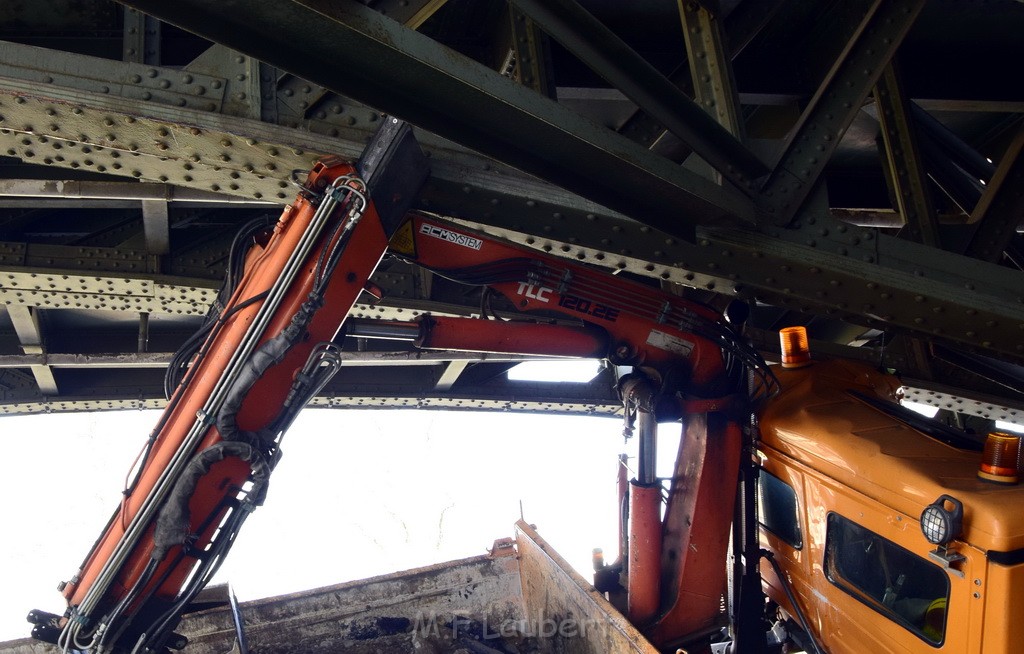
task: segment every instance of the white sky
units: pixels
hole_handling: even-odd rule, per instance
[[[510,536],[522,504],[525,517],[586,579],[591,577],[591,549],[603,546],[608,561],[615,558],[615,475],[618,453],[624,450],[620,419],[513,414],[422,411],[353,411],[306,409],[284,439],[284,457],[271,479],[268,501],[248,519],[216,582],[230,581],[242,600],[312,588],[484,553],[496,538]],[[24,617],[32,607],[62,614],[64,605],[55,585],[73,575],[116,506],[127,471],[157,419],[158,411],[0,417],[5,452],[0,461],[0,522],[7,533],[0,546],[0,641],[28,636],[30,628]],[[661,452],[675,454],[670,440]]]

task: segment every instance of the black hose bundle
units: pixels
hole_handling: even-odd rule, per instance
[[[190,515],[189,506],[199,480],[211,470],[212,466],[228,457],[236,457],[250,464],[253,487],[248,493],[253,505],[261,505],[264,499],[271,470],[265,457],[252,444],[236,441],[222,441],[207,448],[193,458],[175,484],[155,523],[154,534],[154,548],[150,559],[161,561],[173,546],[184,544],[189,536]]]

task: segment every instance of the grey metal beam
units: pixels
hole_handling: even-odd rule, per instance
[[[211,111],[219,110],[224,99],[224,82],[214,77],[197,73],[184,73],[174,69],[129,62],[121,62],[54,51],[43,48],[0,41],[0,77],[24,80],[31,83],[37,90],[51,86],[164,104],[168,106]]]
[[[161,27],[159,21],[138,11],[126,8],[124,11],[123,24],[124,33],[122,58],[124,61],[150,65],[159,65],[161,53]]]
[[[213,3],[201,0],[165,3],[154,0],[127,0],[128,4],[332,89],[594,200],[687,238],[696,223],[752,219],[749,200],[675,166],[613,132],[598,127],[578,115],[476,63],[455,54],[430,39],[401,26],[358,3],[311,0],[282,3],[235,0]],[[615,184],[608,184],[608,171],[614,171]]]
[[[420,208],[499,227],[528,244],[602,265],[728,293],[740,286],[791,307],[837,312],[882,325],[890,313],[878,308],[916,287],[917,271],[928,272],[934,250],[915,251],[915,257],[889,256],[901,248],[876,232],[830,222],[822,208],[796,230],[737,231],[736,238],[763,245],[772,255],[758,259],[724,260],[720,253],[727,248],[687,246],[676,235],[630,220],[599,205],[419,133],[432,157],[432,175],[421,196]],[[221,115],[212,111],[192,110],[50,85],[42,97],[39,85],[27,80],[0,80],[0,141],[10,155],[55,166],[72,166],[121,174],[168,181],[192,188],[205,188],[250,198],[294,195],[286,179],[292,169],[307,168],[321,152],[356,157],[374,124],[359,122],[338,136]],[[1009,269],[991,269],[971,259],[938,252],[941,270],[956,273],[942,280],[931,297],[941,301],[940,313],[931,313],[932,304],[900,301],[898,326],[934,335],[933,329],[982,349],[987,341],[1012,354],[1020,339],[1011,333],[989,336],[988,322],[1010,328],[1019,322],[1016,288],[1024,288],[1024,282]],[[850,285],[815,287],[805,272],[804,251],[832,253],[823,270],[842,264]],[[883,278],[870,299],[862,281],[870,275]],[[81,302],[70,293],[45,298],[72,307]],[[729,230],[717,229],[705,241],[725,245]],[[61,130],[48,132],[49,111],[57,112]],[[968,327],[969,312],[990,317]],[[61,139],[84,134],[89,142]],[[115,141],[104,140],[111,129],[116,127]],[[966,294],[967,284],[984,292]],[[117,301],[128,310],[145,310]]]
[[[45,355],[45,348],[37,314],[33,309],[24,306],[7,304],[6,309],[25,355]],[[45,362],[30,364],[30,368],[40,392],[44,395],[57,395],[59,391],[52,371]]]
[[[1008,400],[1004,397],[999,397],[977,393],[963,388],[955,388],[939,382],[908,378],[903,380],[904,399],[959,413],[973,415],[992,420],[1002,420],[1024,425],[1024,402]]]
[[[819,88],[803,113],[776,165],[762,187],[759,207],[764,214],[764,222],[787,226],[810,195],[841,138],[860,110],[863,103],[912,25],[926,0],[876,0],[843,53]]]
[[[748,194],[753,194],[756,180],[767,174],[768,170],[763,163],[726,129],[710,116],[609,29],[573,0],[512,0],[513,4],[534,20],[549,34],[615,87],[656,118],[727,179]]]
[[[829,211],[835,219],[853,225],[865,227],[882,227],[892,229],[898,229],[906,225],[902,214],[890,209],[882,210],[872,210],[833,208]],[[936,217],[940,225],[946,224],[951,225],[967,225],[970,217],[961,213],[951,213],[941,212]],[[1017,233],[1024,231],[1024,216],[1022,214],[1016,228]]]
[[[371,5],[374,10],[412,29],[417,29],[428,19],[442,7],[446,4],[447,0],[375,0]]]
[[[823,211],[804,213],[791,229],[760,230],[699,228],[697,245],[691,245],[662,232],[614,216],[570,213],[553,222],[542,212],[520,214],[516,231],[496,220],[463,221],[524,245],[583,261],[750,300],[757,300],[796,310],[840,317],[854,323],[882,328],[889,326],[934,339],[958,342],[979,351],[989,349],[1021,361],[1024,356],[1024,345],[1019,336],[1024,320],[1024,273],[881,234],[874,228],[860,228],[834,221]]]
[[[990,262],[998,262],[1015,234],[1024,214],[1024,157],[1024,129],[1021,129],[1003,156],[980,201],[972,213],[970,222],[979,224],[966,251],[966,255]]]
[[[198,110],[169,106],[155,96],[149,101],[68,86],[53,82],[42,92],[34,74],[0,80],[0,151],[33,163],[127,176],[260,200],[289,201],[294,194],[288,182],[292,171],[308,169],[317,159],[331,154],[355,159],[375,127],[377,114],[353,110],[351,105],[334,104],[325,112],[326,120],[308,120],[300,130],[217,113],[217,104]],[[421,196],[425,206],[436,209],[456,197],[461,205],[476,186],[466,186],[465,178],[486,170],[484,178],[508,189],[521,182],[536,187],[533,179],[427,133],[418,132],[419,139],[433,159],[432,187],[440,197],[434,197],[429,190]],[[70,67],[72,56],[48,51],[41,60],[57,59],[56,68]],[[571,203],[604,212],[598,205],[575,198]],[[26,46],[3,44],[0,50],[17,50]],[[221,79],[220,91],[230,88],[230,82]]]
[[[11,275],[36,273],[38,279],[46,275],[59,275],[73,274],[85,276],[99,274],[112,277],[129,278],[153,272],[149,270],[151,256],[146,250],[127,247],[103,247],[71,245],[53,245],[45,243],[0,242],[0,268]],[[195,271],[195,277],[189,277],[180,271],[173,278],[173,283],[207,286],[218,283],[223,276],[223,270],[210,266],[210,256],[199,259],[183,244],[180,254],[176,252],[171,260],[173,268]]]
[[[733,57],[738,56],[778,11],[786,0],[768,0],[760,2],[742,2],[728,14],[719,17],[724,23],[723,37],[725,49]],[[646,147],[652,147],[661,139],[666,129],[649,112],[639,109],[618,129],[622,134]],[[687,61],[683,61],[669,77],[670,81],[684,94],[693,96],[693,78]]]
[[[453,361],[449,363],[435,385],[435,389],[441,391],[450,390],[457,381],[459,377],[469,364],[469,361],[461,360],[463,361]]]
[[[51,198],[97,200],[119,200],[199,203],[214,204],[232,204],[250,206],[280,206],[280,203],[264,202],[193,188],[181,187],[163,183],[106,181],[15,179],[1,179],[0,184],[0,197],[23,198]]]
[[[309,407],[339,409],[415,409],[457,411],[491,411],[566,415],[621,416],[621,402],[584,397],[565,397],[546,391],[531,398],[519,396],[513,399],[503,395],[481,395],[461,396],[423,395],[412,397],[384,393],[376,395],[327,394],[316,397],[309,403]],[[120,395],[101,397],[62,396],[49,398],[27,394],[0,400],[0,415],[123,410],[163,409],[167,401],[155,394],[141,397],[122,388]],[[124,399],[130,394],[134,395],[133,399]]]
[[[516,78],[523,85],[549,98],[556,98],[556,91],[550,57],[550,48],[547,35],[542,32],[534,21],[515,7],[510,5],[509,14],[511,48],[515,61]]]
[[[728,132],[742,142],[744,131],[737,92],[733,79],[731,60],[726,51],[720,20],[702,3],[689,0],[677,0],[687,49],[687,58],[695,91],[695,101]]]
[[[169,221],[168,202],[159,200],[142,200],[143,225],[147,252],[152,255],[167,255],[170,251]]]
[[[439,366],[464,368],[471,364],[484,362],[499,363],[552,360],[544,357],[524,355],[457,352],[453,351],[374,351],[360,352],[341,352],[340,357],[346,366],[356,367],[407,366]],[[102,368],[124,369],[133,368],[166,368],[173,356],[173,352],[139,352],[135,353],[70,354],[66,353],[28,353],[21,355],[0,355],[0,368],[26,368],[34,366],[47,366],[51,368],[95,369]],[[439,380],[437,390],[449,390],[452,384],[442,386]]]
[[[913,102],[924,111],[935,112],[972,113],[978,112],[1001,113],[1009,114],[1024,113],[1024,102],[1017,100],[1001,100],[983,99],[977,100],[953,98],[914,98]]]
[[[941,247],[941,240],[928,186],[928,180],[918,148],[913,122],[895,61],[891,61],[886,67],[874,91],[885,151],[896,196],[898,210],[906,224],[908,235],[913,240],[935,247]]]
[[[83,274],[55,269],[46,270],[0,265],[0,302],[21,312],[30,307],[51,308],[98,309],[139,313],[185,315],[204,315],[217,294],[218,280],[189,280],[164,276],[155,276],[142,273],[129,276],[106,273]]]
[[[124,369],[129,368],[166,368],[174,354],[169,353],[92,354],[41,353],[18,355],[0,355],[0,368],[21,368],[33,366],[47,366],[51,368],[93,369],[102,368]]]

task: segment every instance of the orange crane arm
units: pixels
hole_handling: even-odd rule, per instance
[[[509,321],[424,317],[416,324],[348,321],[347,334],[387,333],[407,336],[421,347],[602,358],[635,371],[620,386],[628,419],[639,418],[641,452],[638,476],[631,483],[633,514],[629,538],[630,617],[671,639],[683,628],[676,620],[661,624],[680,595],[678,584],[700,578],[713,594],[721,579],[689,564],[691,547],[682,548],[670,571],[665,570],[660,481],[654,475],[656,418],[722,412],[736,396],[746,396],[748,373],[754,370],[767,385],[763,363],[715,310],[658,289],[508,243],[425,215],[405,213],[427,170],[407,128],[390,119],[357,165],[325,161],[313,167],[299,196],[267,234],[259,225],[244,229],[229,266],[227,286],[203,331],[170,366],[168,387],[174,389],[132,484],[78,573],[62,589],[69,606],[63,617],[37,613],[34,635],[69,649],[88,651],[154,651],[182,643],[173,630],[183,609],[215,572],[249,512],[263,500],[284,432],[300,409],[325,385],[340,364],[336,335],[386,252],[464,284],[476,285],[505,297],[527,320]],[[720,470],[694,486],[712,489],[695,497],[704,524],[686,542],[715,543],[712,553],[702,549],[699,567],[718,555],[731,521],[731,494],[739,461],[736,417],[728,416],[721,432],[703,440],[726,450]],[[693,501],[671,504],[664,524],[675,525],[683,511],[693,511]],[[549,316],[559,316],[565,324],[553,324]]]

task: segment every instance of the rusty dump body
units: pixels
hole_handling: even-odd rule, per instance
[[[220,654],[244,651],[236,640],[235,620],[243,624],[248,651],[281,654],[382,654],[495,654],[658,654],[658,650],[552,548],[531,525],[521,521],[509,532],[515,537],[495,540],[488,554],[280,596],[241,603],[235,612],[226,600],[227,587],[211,587],[198,608],[184,616],[177,630],[188,639],[186,654]],[[37,641],[24,639],[0,644],[0,654],[46,654],[51,648]]]
[[[897,402],[897,379],[860,364],[836,361],[812,363],[802,368],[776,370],[783,391],[760,412],[762,542],[779,562],[812,629],[831,654],[870,652],[976,652],[1007,654],[1021,651],[1024,632],[1024,486],[995,484],[979,479],[980,448],[959,448],[921,432],[883,408]],[[926,540],[920,524],[921,512],[944,494],[963,504],[962,531],[944,550]],[[765,561],[761,565],[767,594],[794,615],[794,610],[775,573]]]

